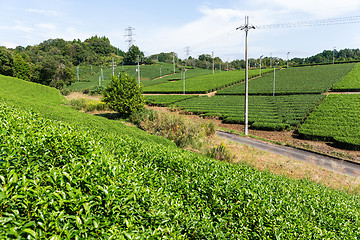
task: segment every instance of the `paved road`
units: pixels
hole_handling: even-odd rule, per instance
[[[274,153],[292,158],[298,160],[307,162],[335,171],[352,176],[356,177],[360,177],[360,164],[327,156],[290,147],[278,145],[273,144],[250,138],[246,137],[242,137],[236,134],[226,132],[222,131],[217,131],[217,135],[221,137],[247,145],[252,146],[259,149]]]

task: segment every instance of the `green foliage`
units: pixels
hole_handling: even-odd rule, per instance
[[[310,115],[299,129],[299,133],[309,138],[316,139],[327,139],[334,140],[355,149],[360,149],[360,94],[349,94],[337,95],[333,94],[326,97],[323,101]]]
[[[306,95],[267,96],[249,96],[249,123],[253,124],[252,128],[256,128],[270,130],[284,130],[292,126],[297,126],[308,115],[310,111],[323,97],[322,95],[311,95]],[[224,122],[231,123],[244,123],[244,107],[245,101],[244,96],[228,95],[217,95],[213,97],[202,96],[204,97],[197,97],[180,101],[170,105],[173,106],[179,107],[188,111],[200,114],[214,116],[219,116]]]
[[[124,58],[124,63],[127,64],[132,65],[137,64],[138,58],[139,56],[140,62],[143,57],[144,57],[144,53],[140,51],[140,49],[136,46],[134,45],[133,44],[125,55]]]
[[[360,91],[360,63],[357,63],[353,69],[344,77],[343,77],[341,81],[336,84],[332,89],[332,90],[337,91]]]
[[[219,72],[212,74],[190,78],[185,80],[185,93],[206,93],[214,91],[237,83],[244,81],[245,77],[245,71],[244,70],[240,71],[225,71]],[[183,81],[173,81],[175,82],[170,82],[156,85],[143,88],[145,93],[183,93]],[[258,76],[260,70],[249,70],[249,78],[253,77]]]
[[[330,89],[334,84],[342,79],[354,66],[354,64],[337,64],[335,65],[330,65],[306,67],[301,67],[284,69],[276,72],[275,94],[293,94],[316,93],[322,93]],[[249,94],[271,95],[273,92],[273,82],[274,78],[273,74],[267,74],[266,76],[249,81]],[[245,90],[244,83],[241,83],[218,92],[217,94],[244,94]]]
[[[8,76],[13,76],[13,58],[10,52],[4,47],[1,47],[0,45],[0,74]]]
[[[62,89],[64,85],[69,85],[73,82],[75,81],[75,75],[71,69],[64,64],[60,62],[59,62],[52,57],[48,56],[50,57],[46,57],[37,67],[36,70],[38,73],[38,78],[33,80],[36,82],[40,83],[44,85],[47,85],[58,88],[58,89]]]
[[[15,54],[14,59],[14,75],[15,77],[28,81],[32,80],[31,79],[31,71],[30,62],[26,62],[22,57],[20,54]]]
[[[113,76],[111,81],[103,92],[103,97],[102,101],[106,103],[112,109],[123,115],[128,116],[135,112],[141,110],[144,106],[144,100],[141,94],[141,89],[135,79],[127,74],[120,73],[119,77]]]

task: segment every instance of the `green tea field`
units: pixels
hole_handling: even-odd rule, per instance
[[[239,83],[245,80],[245,70],[239,71],[226,71],[218,72],[214,74],[210,74],[191,78],[185,80],[185,92],[194,94],[199,93],[206,93],[218,90],[223,88],[234,84]],[[144,93],[162,93],[166,94],[173,93],[183,93],[183,81],[172,81],[174,82],[169,82],[152,86],[146,87],[143,88]],[[259,70],[249,70],[249,78],[254,77],[259,75]],[[266,69],[262,71],[264,73],[272,71],[271,69]]]
[[[327,91],[335,84],[339,81],[353,69],[354,64],[337,64],[335,65],[329,65],[305,67],[292,68],[276,71],[275,76],[275,94],[287,95],[290,94],[319,94]],[[273,95],[273,88],[274,74],[268,74],[265,76],[249,81],[249,94],[268,95]],[[237,85],[221,90],[216,94],[244,94],[245,92],[244,84],[237,84]]]
[[[360,234],[360,196],[330,189],[308,180],[296,180],[264,171],[260,171],[245,165],[222,162],[178,148],[169,141],[148,134],[136,128],[127,126],[120,122],[79,112],[62,104],[63,98],[55,89],[9,77],[0,76],[0,178],[0,238],[5,239],[357,239]]]

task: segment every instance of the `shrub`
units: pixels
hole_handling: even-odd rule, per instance
[[[116,111],[121,114],[126,116],[130,116],[134,112],[141,110],[144,106],[145,101],[141,93],[141,87],[139,87],[134,78],[125,73],[120,73],[119,77],[113,76],[110,82],[107,87],[103,92],[103,97],[102,101],[108,104],[108,105],[112,110]]]
[[[230,162],[234,157],[231,153],[226,146],[224,142],[220,143],[222,144],[216,145],[212,148],[208,150],[207,155],[208,156],[212,158],[213,158],[224,161]]]
[[[185,117],[180,115],[176,112],[158,112],[151,110],[144,110],[134,114],[130,117],[130,121],[142,129],[154,134],[162,136],[174,142],[177,146],[182,147],[186,147],[190,146],[196,148],[200,147],[205,141],[204,138],[207,136],[211,136],[215,134],[216,130],[216,126],[213,122],[209,121],[205,123],[195,122]]]

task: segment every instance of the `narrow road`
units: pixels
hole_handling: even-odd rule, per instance
[[[307,151],[290,147],[278,145],[273,144],[250,138],[246,137],[242,137],[236,134],[226,132],[222,131],[217,131],[217,135],[224,138],[243,144],[247,145],[266,151],[289,157],[298,160],[310,163],[338,172],[348,175],[356,177],[360,177],[360,164],[358,163],[322,155]]]

